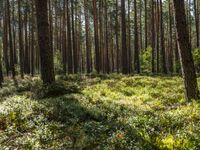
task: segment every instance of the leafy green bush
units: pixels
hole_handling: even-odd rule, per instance
[[[55,73],[58,74],[63,74],[63,66],[62,68],[63,65],[62,60],[62,56],[60,51],[58,50],[56,50],[54,56],[54,63]]]
[[[197,48],[192,51],[193,53],[193,55],[195,66],[198,72],[200,71],[200,50]]]
[[[148,62],[151,62],[152,58],[152,49],[153,48],[149,47],[148,48],[142,51],[141,54],[141,69],[144,70],[142,71],[147,73],[151,72],[152,64]]]

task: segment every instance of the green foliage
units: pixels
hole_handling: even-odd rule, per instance
[[[141,58],[141,68],[143,71],[143,72],[147,73],[151,72],[151,70],[152,66],[150,62],[151,62],[152,58],[152,49],[153,48],[149,47],[148,48],[142,51],[140,56]]]
[[[200,50],[198,48],[193,50],[193,55],[195,66],[199,65],[200,63]]]
[[[187,103],[184,99],[184,93],[182,83],[182,79],[178,77],[158,77],[136,76],[132,77],[120,75],[101,75],[97,77],[93,76],[90,77],[77,75],[63,76],[57,76],[56,83],[48,87],[43,87],[41,81],[37,78],[26,78],[18,82],[18,85],[25,87],[20,90],[13,89],[14,93],[8,96],[3,96],[0,105],[0,144],[3,149],[9,148],[13,149],[17,147],[21,149],[74,149],[98,149],[107,150],[136,149],[141,150],[145,149],[152,150],[158,149],[165,150],[179,149],[182,150],[194,150],[200,148],[200,116],[200,106],[199,102],[193,102]],[[50,92],[45,94],[44,99],[32,99],[31,96],[20,96],[28,91],[35,95],[33,88],[40,94],[46,90]],[[9,88],[14,84],[10,81],[6,81],[3,86]]]
[[[62,68],[63,65],[62,60],[62,56],[60,51],[58,50],[56,50],[54,54],[54,63],[55,73],[58,74],[63,74],[63,66]]]

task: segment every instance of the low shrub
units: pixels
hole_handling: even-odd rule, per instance
[[[33,96],[34,98],[39,99],[54,97],[60,96],[65,94],[78,93],[80,92],[80,88],[77,84],[70,82],[62,81],[58,81],[50,85],[42,85],[44,84],[37,85],[32,88]]]

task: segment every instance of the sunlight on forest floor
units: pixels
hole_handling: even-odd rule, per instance
[[[184,99],[182,79],[179,77],[165,77],[129,76],[117,75],[91,76],[90,77],[75,75],[77,76],[57,76],[57,83],[49,87],[44,87],[38,78],[27,77],[23,80],[18,79],[18,83],[17,87],[11,80],[7,79],[0,91],[0,144],[2,149],[46,149],[50,150],[69,149],[84,149],[88,150],[93,149],[117,150],[134,149],[147,149],[151,150],[160,149],[186,149],[191,150],[200,149],[200,103],[195,101],[188,103]]]

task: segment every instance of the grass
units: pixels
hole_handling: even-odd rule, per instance
[[[2,149],[29,149],[31,150],[46,149],[50,150],[79,149],[91,150],[89,149],[122,150],[136,149],[143,150],[157,150],[155,149],[168,150],[178,149],[185,150],[195,150],[200,149],[200,105],[199,101],[185,102],[182,80],[180,77],[167,77],[127,76],[112,74],[114,75],[101,75],[97,76],[93,75],[89,77],[76,75],[67,77],[57,76],[57,83],[51,87],[43,87],[41,81],[37,78],[27,77],[23,80],[18,79],[18,86],[8,79],[4,83],[3,87],[0,91],[0,144]],[[57,91],[54,96],[52,91]]]

